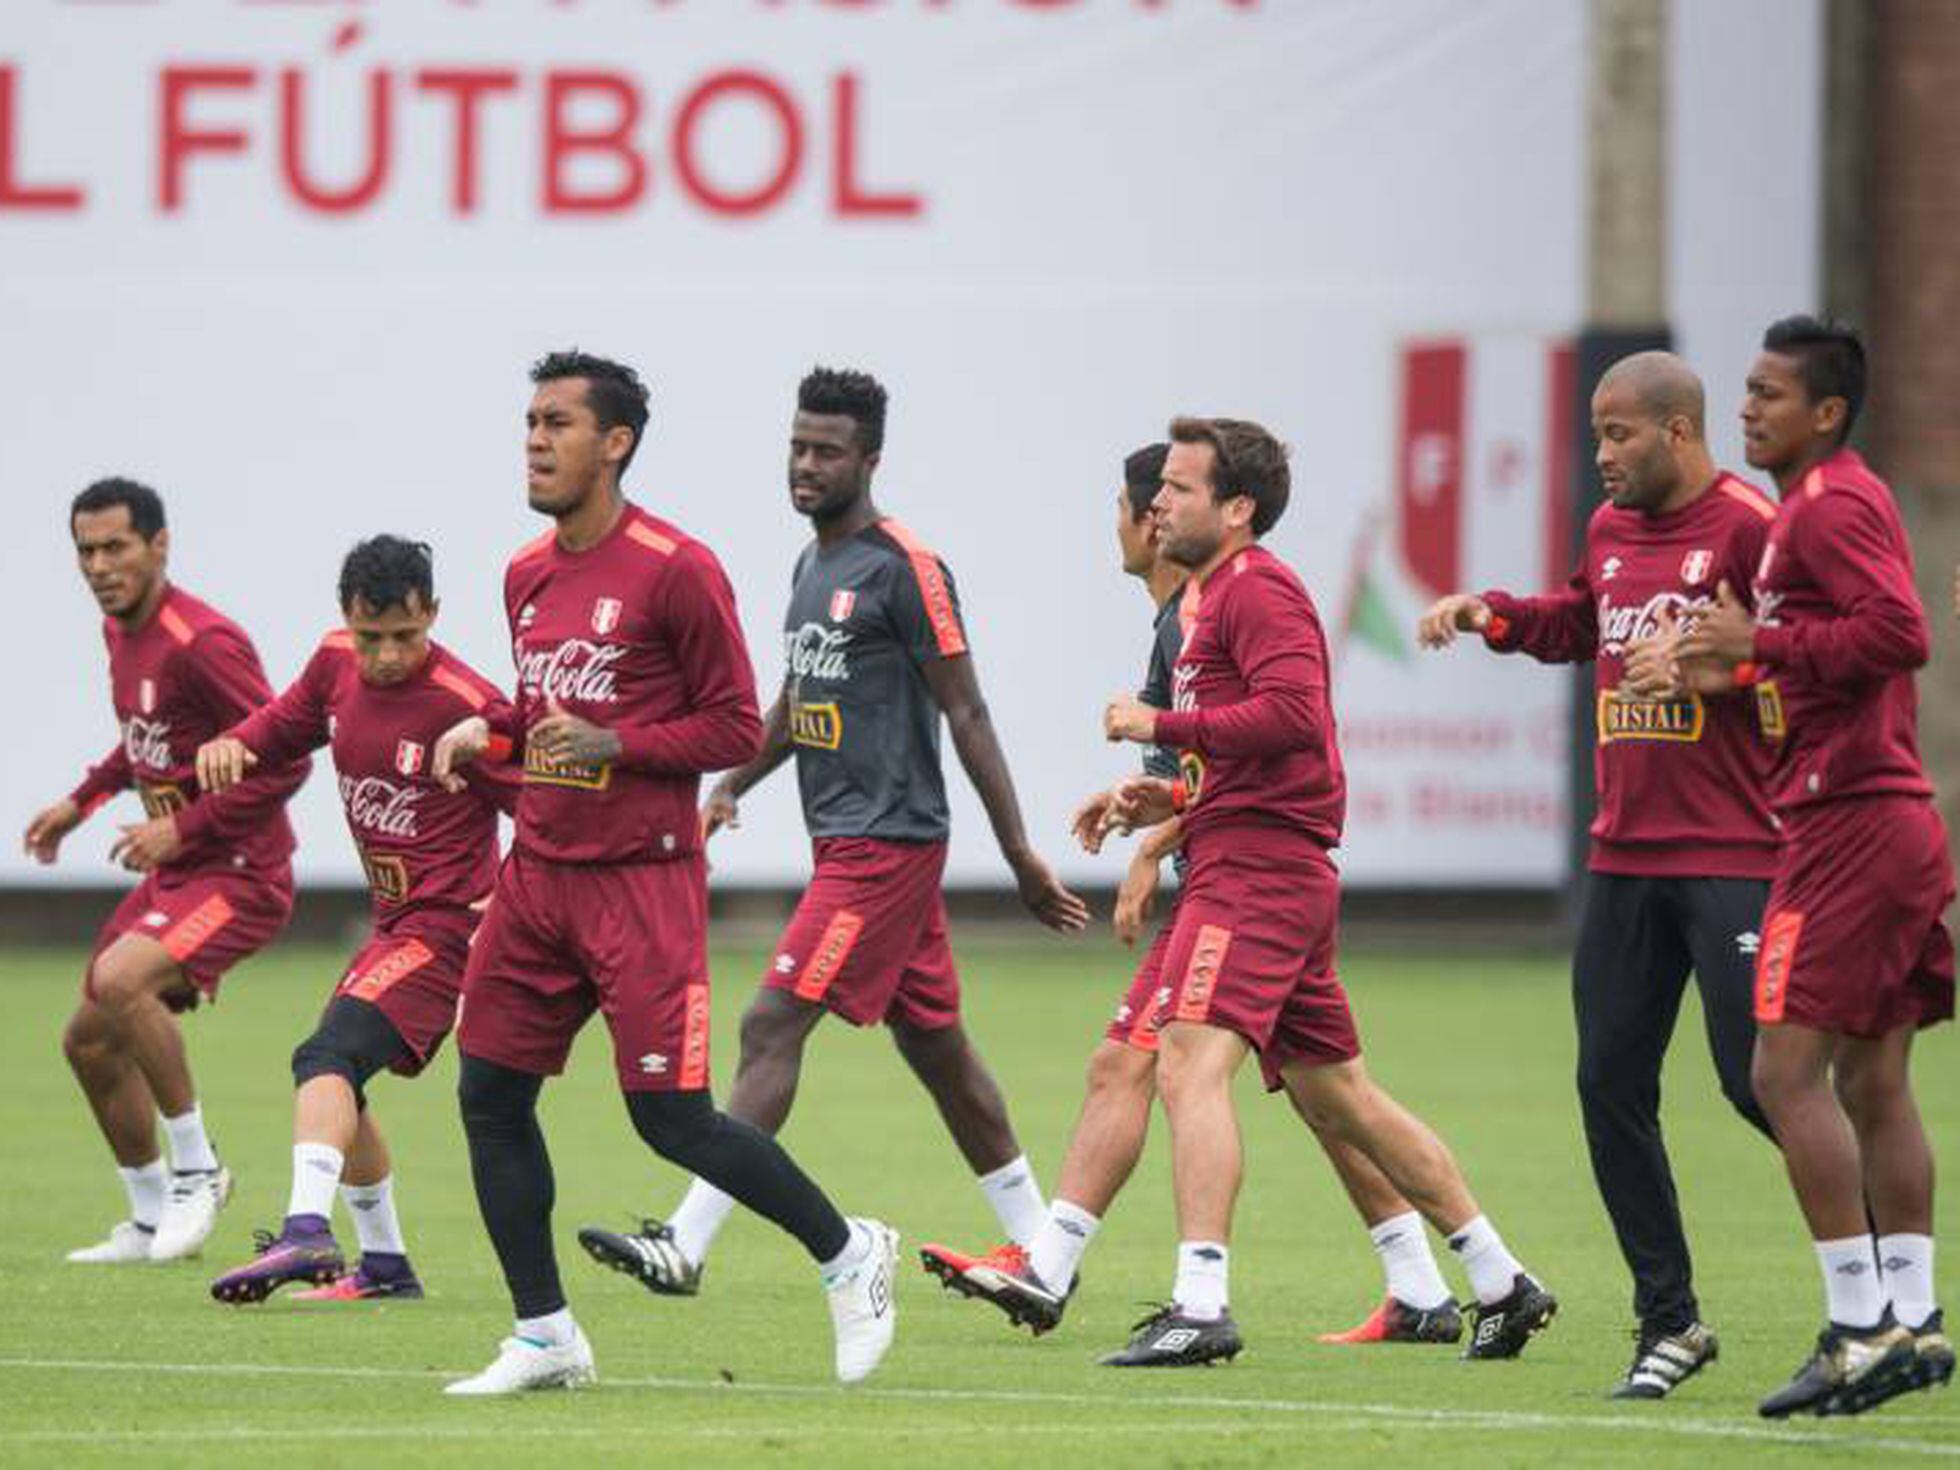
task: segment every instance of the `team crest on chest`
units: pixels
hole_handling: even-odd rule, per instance
[[[412,777],[420,773],[424,765],[426,752],[423,743],[402,738],[397,745],[395,755],[395,767],[400,774],[406,777]]]
[[[145,715],[154,713],[157,700],[157,690],[154,680],[146,677],[140,680],[138,688],[138,703],[141,710]]]
[[[829,604],[829,617],[832,622],[841,623],[848,620],[855,606],[856,594],[852,589],[840,589],[833,592]]]
[[[618,598],[602,596],[595,600],[591,617],[591,625],[594,632],[602,636],[610,633],[617,627],[620,620],[622,605]]]
[[[1696,549],[1689,552],[1685,557],[1681,567],[1681,580],[1691,586],[1703,583],[1711,570],[1713,559],[1712,552],[1706,549]]]

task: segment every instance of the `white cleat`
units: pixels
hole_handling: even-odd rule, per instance
[[[231,1172],[222,1166],[215,1170],[173,1173],[150,1252],[151,1261],[170,1261],[198,1256],[215,1227],[218,1214],[233,1193]]]
[[[95,1245],[67,1252],[66,1260],[73,1263],[110,1264],[145,1262],[151,1258],[154,1230],[144,1228],[133,1221],[125,1220],[113,1226],[107,1238]]]
[[[478,1375],[445,1385],[443,1393],[453,1396],[496,1396],[528,1391],[561,1388],[568,1389],[589,1386],[597,1382],[596,1365],[589,1340],[575,1326],[573,1341],[563,1345],[541,1345],[515,1336],[502,1340],[498,1357]]]
[[[850,1220],[851,1226],[865,1230],[872,1240],[868,1258],[825,1284],[834,1327],[836,1376],[846,1385],[863,1380],[876,1368],[893,1342],[896,1320],[894,1288],[899,1236],[891,1227],[873,1219]]]

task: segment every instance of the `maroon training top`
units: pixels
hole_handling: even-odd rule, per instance
[[[519,786],[515,769],[481,760],[463,768],[466,791],[451,794],[429,774],[435,743],[450,726],[473,715],[492,716],[508,709],[499,691],[450,652],[433,643],[421,668],[399,684],[380,686],[363,681],[349,631],[329,632],[294,684],[231,731],[259,758],[261,770],[283,766],[330,742],[344,814],[367,874],[376,926],[384,929],[408,915],[437,910],[464,910],[488,896],[494,884],[497,864],[496,811],[514,811]]]
[[[1912,554],[1891,492],[1854,451],[1842,450],[1814,468],[1781,506],[1756,574],[1756,660],[1776,691],[1787,733],[1771,787],[1778,812],[1796,812],[1819,803],[1845,798],[1892,794],[1931,796],[1917,744],[1915,672],[1929,658],[1929,628],[1915,588]]]
[[[86,815],[119,791],[135,786],[149,817],[174,813],[183,848],[164,868],[174,872],[251,869],[273,874],[284,868],[297,845],[283,806],[307,777],[311,765],[303,760],[279,771],[258,773],[222,794],[203,795],[195,777],[195,751],[272,696],[253,643],[235,622],[172,584],[148,622],[132,632],[110,617],[103,624],[109,655],[113,702],[122,742],[91,770],[70,795]]]
[[[1595,872],[1634,875],[1768,878],[1775,868],[1779,837],[1767,797],[1775,726],[1767,734],[1757,701],[1770,691],[1646,700],[1620,693],[1626,646],[1656,633],[1663,608],[1677,615],[1711,605],[1723,580],[1745,601],[1776,510],[1773,503],[1745,482],[1723,471],[1703,494],[1678,511],[1657,516],[1604,504],[1589,523],[1583,561],[1563,590],[1525,599],[1496,589],[1482,594],[1494,616],[1484,638],[1491,648],[1554,663],[1594,661],[1597,736],[1594,759],[1597,799],[1589,867]]]
[[[1172,710],[1157,715],[1156,742],[1180,751],[1180,766],[1191,795],[1182,830],[1195,841],[1229,830],[1235,842],[1265,834],[1302,834],[1324,849],[1339,845],[1345,815],[1345,783],[1330,698],[1326,642],[1314,605],[1294,572],[1257,544],[1236,554],[1184,593],[1197,601],[1196,616],[1172,672]]]
[[[760,749],[761,723],[752,671],[728,580],[712,552],[682,531],[629,502],[615,527],[597,544],[581,552],[566,551],[550,531],[517,552],[506,573],[505,596],[518,675],[515,716],[491,724],[524,758],[524,784],[516,819],[516,845],[542,858],[565,862],[629,862],[672,859],[700,851],[698,807],[699,775],[745,763]],[[619,760],[596,764],[559,764],[525,748],[522,731],[546,715],[553,699],[565,710],[618,733],[624,745]]]

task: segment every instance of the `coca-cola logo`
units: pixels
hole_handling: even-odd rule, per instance
[[[839,682],[849,681],[850,673],[847,651],[853,635],[840,629],[828,628],[819,623],[808,622],[786,634],[786,657],[791,671],[796,677]]]
[[[517,661],[521,686],[541,698],[590,704],[609,704],[617,702],[616,667],[627,651],[623,645],[597,643],[574,637],[549,648],[526,650],[520,645]]]
[[[356,829],[379,836],[410,840],[417,836],[418,804],[422,791],[414,786],[399,786],[381,777],[356,778],[342,774],[339,779],[339,790],[349,823]]]
[[[169,722],[149,720],[133,715],[123,725],[123,743],[126,756],[133,765],[158,770],[169,770],[174,763],[170,742]]]
[[[1655,594],[1641,604],[1614,605],[1610,599],[1602,596],[1599,602],[1599,635],[1601,652],[1616,655],[1623,654],[1629,644],[1653,637],[1660,633],[1662,611],[1671,611],[1677,620],[1687,614],[1704,610],[1713,605],[1711,599],[1704,595],[1692,599],[1676,591],[1664,591]]]

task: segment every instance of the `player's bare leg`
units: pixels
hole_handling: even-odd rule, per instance
[[[826,1013],[823,1007],[778,990],[760,989],[744,1014],[740,1030],[740,1058],[735,1080],[724,1111],[773,1136],[788,1118],[797,1093],[805,1042]]]
[[[1106,1213],[1139,1161],[1147,1138],[1151,1105],[1156,1093],[1156,1054],[1105,1038],[1092,1054],[1087,1069],[1085,1097],[1066,1152],[1054,1195],[1099,1218]]]
[[[83,1000],[69,1021],[62,1037],[63,1052],[94,1113],[100,1129],[120,1167],[137,1168],[159,1162],[161,1154],[156,1135],[157,1106],[148,1083],[133,1057],[125,1050],[107,1013],[95,1001]]]
[[[1859,1140],[1830,1080],[1830,1068],[1838,1044],[1837,1037],[1805,1027],[1786,1023],[1764,1026],[1759,1030],[1752,1073],[1753,1088],[1775,1130],[1798,1203],[1814,1240],[1840,1240],[1867,1234]]]
[[[1556,1312],[1557,1301],[1528,1275],[1479,1208],[1447,1146],[1434,1131],[1375,1083],[1359,1058],[1328,1065],[1295,1064],[1284,1069],[1283,1082],[1296,1110],[1311,1127],[1363,1153],[1402,1196],[1444,1235],[1462,1261],[1478,1302],[1468,1357],[1512,1357],[1522,1351],[1531,1334],[1543,1328]]]
[[[992,1172],[1021,1154],[1000,1089],[960,1024],[928,1029],[896,1021],[889,1029],[898,1051],[932,1097],[957,1147],[975,1173]]]

